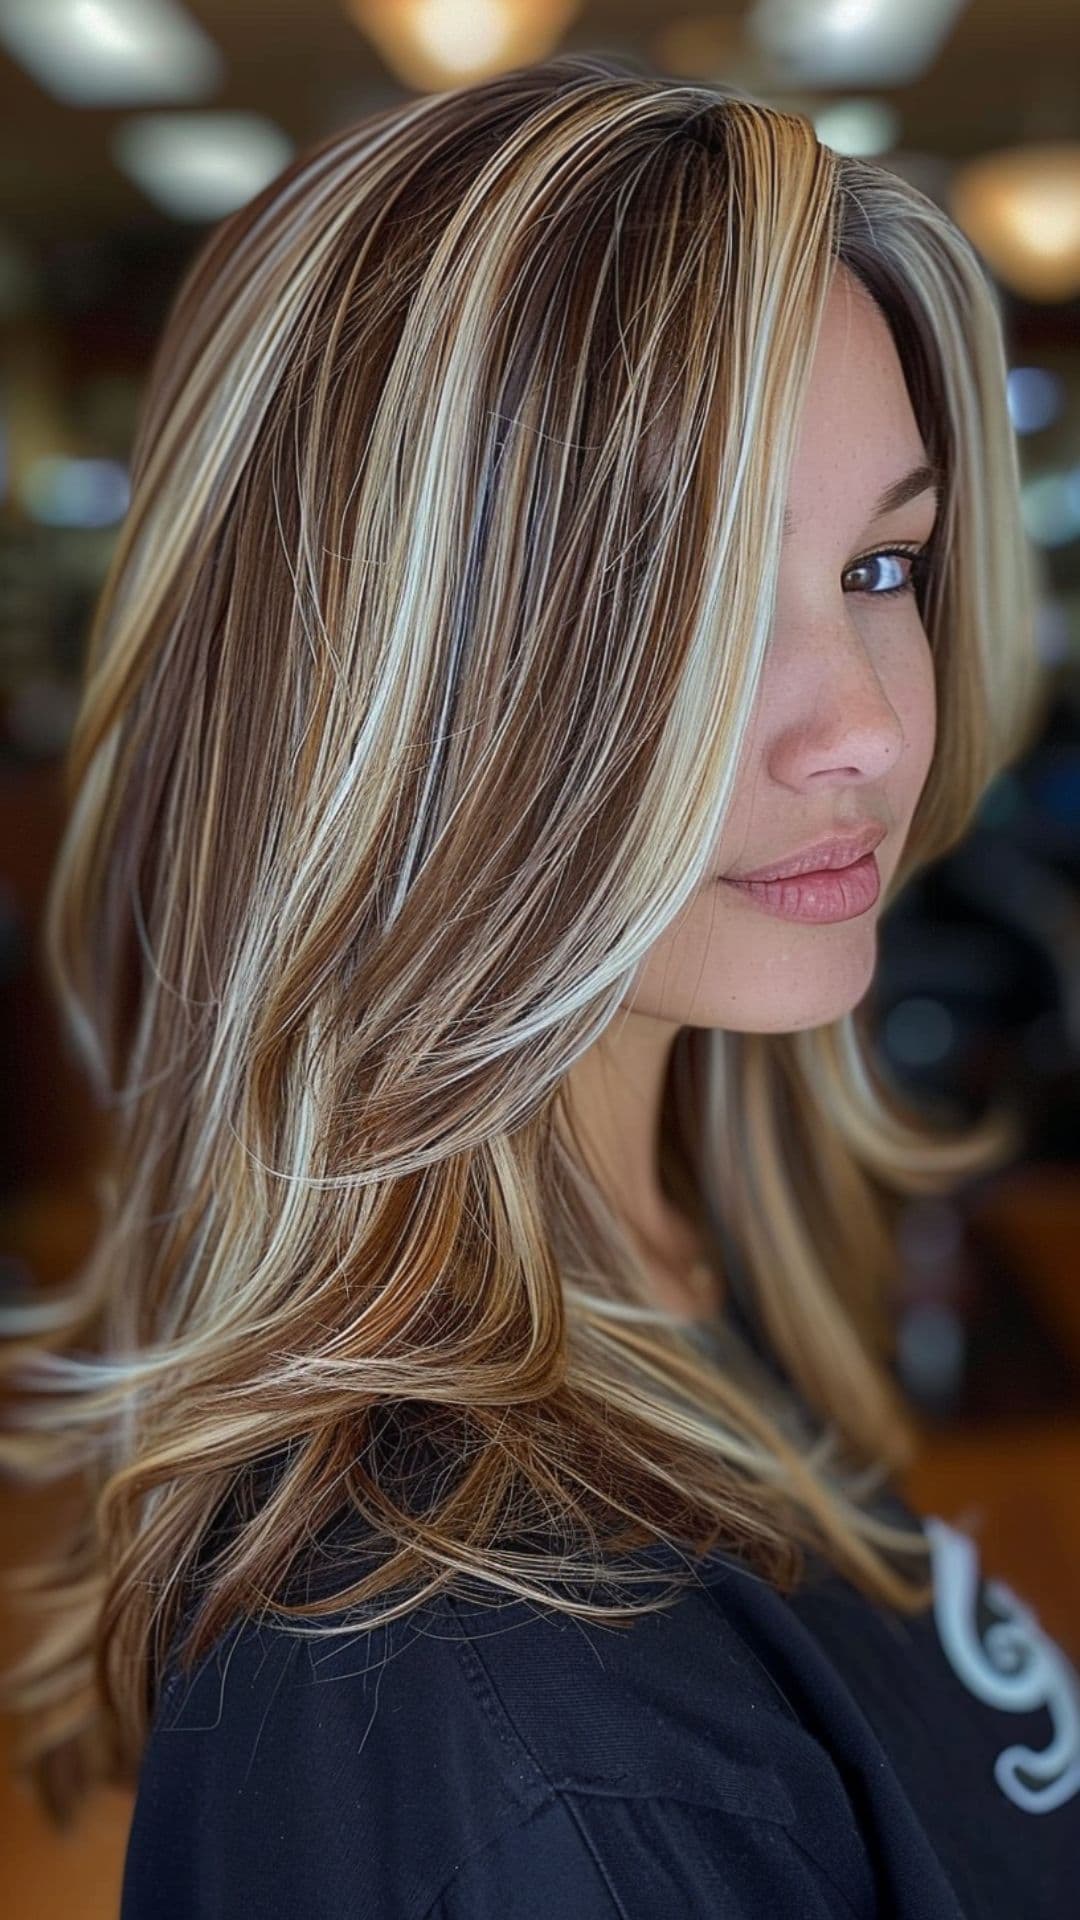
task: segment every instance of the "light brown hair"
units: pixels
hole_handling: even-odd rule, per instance
[[[868,1492],[912,1457],[912,1423],[888,1369],[895,1196],[946,1189],[998,1162],[1016,1143],[1007,1113],[961,1129],[913,1110],[875,1060],[866,1010],[792,1035],[683,1030],[675,1042],[662,1149],[667,1189],[709,1230],[722,1268],[735,1260],[788,1392],[743,1358],[718,1367],[648,1297],[648,1278],[559,1125],[567,1071],[614,1016],[653,929],[707,873],[767,646],[792,443],[831,274],[842,260],[888,316],[927,449],[947,480],[921,612],[934,658],[939,741],[892,890],[962,838],[988,785],[1029,739],[1038,705],[1030,555],[1021,528],[1000,313],[976,254],[945,213],[900,177],[822,146],[809,120],[727,89],[652,76],[608,56],[567,55],[472,86],[399,103],[332,135],[211,232],[178,290],[142,397],[128,510],[93,621],[69,765],[71,810],[48,901],[47,960],[70,1034],[108,1116],[96,1242],[67,1295],[4,1314],[4,1370],[17,1389],[0,1461],[30,1484],[72,1475],[81,1498],[55,1557],[9,1582],[42,1617],[6,1697],[27,1726],[19,1758],[50,1808],[67,1813],[96,1778],[134,1779],[167,1649],[194,1660],[239,1613],[273,1612],[315,1534],[350,1510],[381,1546],[369,1573],[317,1604],[410,1606],[457,1578],[624,1625],[657,1572],[619,1555],[660,1540],[687,1562],[649,1607],[667,1603],[710,1545],[790,1589],[810,1547],[881,1602],[911,1610],[928,1603],[918,1539],[875,1513]],[[433,1504],[407,1498],[414,1448],[436,1466]],[[208,1556],[211,1523],[231,1500],[235,1523]]]

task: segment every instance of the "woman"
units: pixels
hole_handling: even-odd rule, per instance
[[[12,1357],[27,1393],[4,1457],[27,1474],[80,1465],[88,1494],[64,1562],[38,1574],[50,1613],[10,1691],[29,1728],[23,1763],[44,1799],[69,1811],[95,1778],[137,1785],[122,1916],[345,1915],[385,1920],[698,1915],[1063,1916],[1080,1859],[1076,1674],[1019,1600],[983,1576],[969,1535],[905,1507],[892,1482],[916,1443],[889,1369],[890,1198],[953,1185],[1013,1150],[1009,1116],[949,1135],[906,1107],[873,1059],[867,1015],[880,914],[910,876],[962,836],[988,784],[1032,736],[1040,693],[998,310],[972,249],[938,209],[899,178],[820,146],[809,123],[728,90],[645,76],[610,58],[567,55],[480,85],[399,104],[326,141],[215,230],[177,296],[144,398],[129,511],[93,628],[48,932],[57,990],[115,1126],[97,1242],[61,1331],[41,1308]],[[747,883],[807,848],[801,884]]]

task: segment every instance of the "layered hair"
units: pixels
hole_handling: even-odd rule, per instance
[[[776,1368],[735,1339],[722,1366],[651,1300],[649,1274],[578,1152],[565,1077],[615,1016],[647,951],[709,873],[769,643],[792,444],[832,275],[846,267],[886,315],[943,498],[919,603],[936,677],[937,751],[885,901],[963,837],[990,782],[1030,742],[1040,709],[1033,558],[1022,530],[1000,306],[976,253],[943,211],[903,178],[820,144],[810,121],[727,87],[656,77],[617,57],[575,54],[383,109],[313,146],[207,236],[175,295],[141,399],[127,511],[93,618],[68,765],[69,814],[47,901],[45,958],[70,1040],[103,1112],[95,1242],[69,1287],[2,1317],[10,1398],[0,1462],[27,1484],[69,1478],[76,1494],[53,1554],[7,1581],[35,1616],[35,1639],[5,1685],[26,1730],[17,1763],[59,1819],[97,1779],[134,1780],[168,1649],[189,1666],[240,1616],[356,1632],[462,1582],[616,1625],[676,1598],[707,1548],[790,1591],[813,1553],[879,1601],[912,1612],[929,1604],[923,1536],[886,1518],[869,1496],[915,1455],[916,1428],[893,1374],[894,1210],[905,1195],[951,1189],[1014,1152],[1020,1128],[1004,1108],[971,1125],[916,1110],[874,1056],[868,1006],[794,1034],[680,1029],[665,1091],[660,1150],[664,1190],[702,1231]],[[285,1597],[306,1553],[344,1513],[378,1550],[311,1603]],[[648,1548],[674,1549],[660,1592]]]

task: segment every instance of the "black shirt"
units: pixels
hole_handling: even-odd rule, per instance
[[[319,1643],[255,1619],[236,1624],[190,1676],[168,1673],[142,1766],[125,1864],[120,1920],[552,1920],[773,1920],[1065,1920],[1080,1909],[1080,1681],[1069,1661],[1007,1585],[982,1576],[975,1542],[943,1519],[921,1518],[892,1492],[879,1504],[925,1529],[932,1544],[935,1607],[912,1619],[875,1604],[812,1555],[810,1577],[788,1597],[720,1551],[699,1561],[699,1581],[670,1608],[611,1630],[506,1596],[487,1607],[444,1595],[389,1625]],[[671,1564],[666,1548],[637,1556]]]

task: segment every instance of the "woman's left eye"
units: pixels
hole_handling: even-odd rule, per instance
[[[891,583],[877,587],[862,584],[851,590],[877,599],[892,595],[913,592],[920,583],[927,560],[926,550],[912,546],[881,549],[860,558],[846,570],[847,574],[872,573],[880,566]],[[899,563],[908,562],[908,572],[903,572]]]

